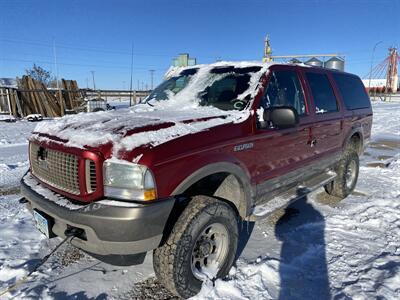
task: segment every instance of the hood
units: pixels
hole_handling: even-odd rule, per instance
[[[201,107],[181,109],[159,109],[145,105],[138,105],[132,108],[113,111],[90,113],[83,113],[67,116],[51,121],[45,121],[38,124],[33,133],[33,139],[40,140],[49,140],[62,143],[66,146],[84,149],[88,147],[92,148],[111,143],[114,156],[121,150],[129,151],[144,145],[156,146],[179,137],[205,130],[227,123],[240,122],[248,117],[249,112],[229,111],[229,112],[210,107]]]

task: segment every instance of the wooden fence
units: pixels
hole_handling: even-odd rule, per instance
[[[19,88],[4,87],[0,87],[0,112],[8,112],[17,117],[24,117],[30,114],[41,114],[46,117],[57,117],[65,115],[65,110],[73,110],[79,107],[83,104],[84,95],[79,89],[76,81],[61,79],[61,85],[62,85],[60,90],[48,90],[43,83],[35,80],[28,76],[23,76],[19,83]]]
[[[134,105],[142,99],[149,95],[151,91],[108,90],[99,90],[79,89],[76,81],[62,79],[60,83],[60,90],[54,89],[47,89],[43,83],[35,80],[28,76],[23,76],[19,83],[19,88],[9,87],[0,87],[0,112],[6,112],[18,117],[24,117],[30,114],[41,114],[46,117],[56,117],[63,116],[66,110],[82,111],[85,103],[83,99],[101,98],[107,101],[123,100],[132,99],[131,104]]]

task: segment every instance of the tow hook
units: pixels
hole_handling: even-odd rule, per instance
[[[25,197],[23,197],[19,199],[19,203],[21,204],[25,204],[29,202],[28,201]]]
[[[83,236],[84,232],[84,230],[79,228],[73,227],[69,227],[64,231],[64,235],[67,237],[75,237],[79,238]]]

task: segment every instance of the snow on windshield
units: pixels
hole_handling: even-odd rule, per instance
[[[160,101],[153,100],[169,100],[161,104],[163,107],[172,106],[196,107],[201,106],[204,94],[209,92],[209,90],[214,84],[222,79],[233,75],[242,69],[244,71],[248,68],[248,78],[245,83],[247,87],[237,95],[233,95],[236,101],[242,101],[246,99],[253,99],[257,90],[258,84],[262,75],[265,74],[270,64],[255,62],[241,62],[237,63],[229,62],[220,62],[210,65],[201,65],[193,66],[183,69],[179,69],[179,72],[174,73],[169,71],[170,78],[163,83],[151,94],[144,101],[152,105],[160,105]],[[171,86],[167,86],[170,81],[172,85],[174,79],[177,80],[183,79],[185,81],[183,86],[178,87],[175,92],[176,85],[170,90]],[[216,72],[219,69],[223,70],[224,67],[228,71]]]

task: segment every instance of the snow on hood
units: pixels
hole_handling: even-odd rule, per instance
[[[191,109],[166,109],[162,110],[145,105],[139,105],[134,108],[120,110],[109,112],[102,112],[87,114],[83,113],[73,116],[67,116],[54,121],[43,122],[37,125],[33,133],[33,138],[40,141],[49,141],[48,136],[56,137],[66,141],[66,146],[81,148],[88,146],[94,147],[111,142],[113,145],[113,152],[116,153],[122,149],[130,150],[143,145],[149,144],[155,146],[184,135],[194,133],[227,123],[233,123],[240,122],[246,119],[249,115],[249,111],[235,112],[236,111],[225,112],[215,108],[207,107],[199,108],[195,110]],[[172,126],[156,130],[148,130],[131,134],[128,133],[133,130],[168,123]]]
[[[217,108],[200,106],[198,99],[198,93],[215,80],[207,76],[212,68],[222,66],[232,66],[240,68],[252,66],[260,66],[261,70],[252,74],[249,84],[249,88],[239,96],[240,100],[249,95],[253,98],[256,93],[261,76],[266,72],[270,64],[266,64],[245,62],[237,63],[220,62],[212,65],[199,65],[194,67],[199,69],[184,89],[175,95],[170,95],[169,99],[164,101],[151,101],[152,106],[145,104],[140,104],[131,108],[113,111],[90,113],[83,113],[63,117],[53,121],[39,123],[34,130],[33,139],[48,141],[49,136],[65,140],[67,146],[81,148],[88,146],[93,147],[112,142],[114,157],[121,149],[130,150],[143,145],[155,146],[185,135],[191,134],[224,124],[244,122],[250,115],[250,110],[236,111],[224,111]],[[151,129],[150,127],[167,123],[171,125],[166,128]],[[139,130],[146,127],[145,131]]]

